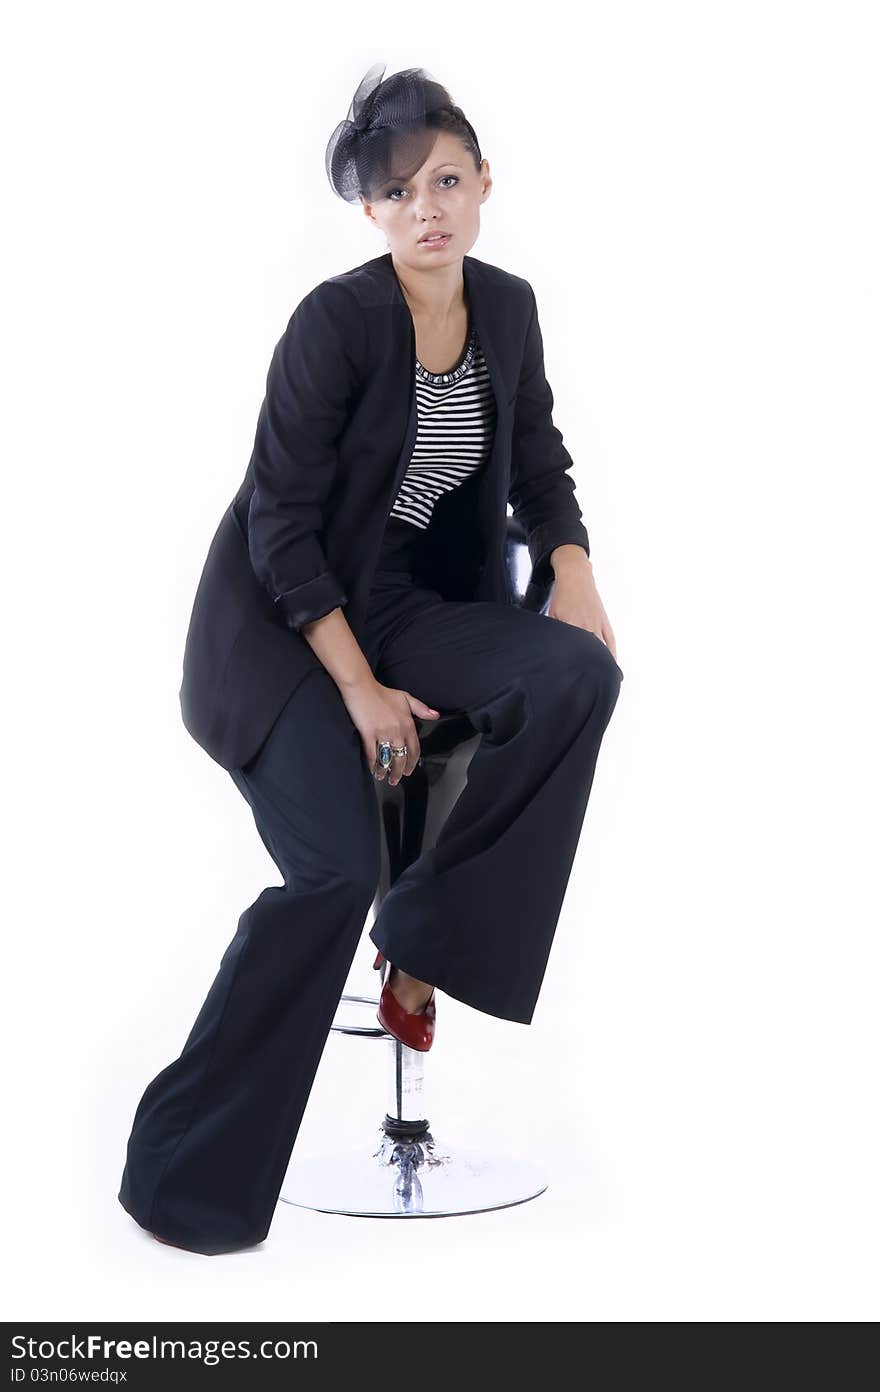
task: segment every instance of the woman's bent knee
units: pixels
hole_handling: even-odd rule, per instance
[[[606,643],[595,633],[560,621],[554,621],[561,626],[554,634],[555,642],[548,643],[543,669],[548,679],[555,679],[561,689],[580,679],[592,690],[616,693],[623,678],[623,674]]]

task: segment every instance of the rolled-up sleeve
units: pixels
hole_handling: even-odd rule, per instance
[[[299,303],[274,351],[267,376],[265,396],[259,414],[251,462],[254,487],[248,514],[248,546],[252,568],[291,628],[297,629],[347,603],[348,597],[339,578],[329,568],[322,543],[327,504],[338,468],[337,442],[348,421],[352,400],[358,386],[362,323],[356,301],[344,287],[323,281]]]
[[[580,545],[590,554],[589,538],[574,491],[574,481],[570,473],[573,461],[552,418],[554,398],[545,374],[543,345],[534,290],[529,286],[531,309],[525,343],[521,373],[515,400],[509,497],[514,517],[525,526],[535,582],[543,582],[553,577],[548,557],[556,547],[568,543]]]

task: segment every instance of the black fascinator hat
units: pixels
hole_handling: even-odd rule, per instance
[[[369,202],[389,179],[406,183],[424,162],[441,128],[457,134],[472,155],[479,170],[482,158],[476,135],[460,108],[454,104],[448,91],[421,68],[406,69],[383,80],[386,65],[374,64],[360,82],[351,103],[348,117],[336,127],[327,145],[324,165],[333,190],[347,202],[357,202],[361,194]]]

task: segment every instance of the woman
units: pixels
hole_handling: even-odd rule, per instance
[[[378,1015],[387,1031],[414,1048],[429,1049],[434,1036],[434,987],[499,1018],[531,1022],[579,836],[602,736],[615,706],[621,680],[611,627],[599,597],[562,437],[553,424],[534,294],[527,281],[468,255],[492,181],[472,128],[446,91],[419,68],[389,77],[370,69],[326,149],[332,188],[386,235],[389,252],[316,286],[299,304],[273,354],[247,474],[213,539],[196,597],[185,650],[181,704],[186,729],[232,777],[251,807],[259,833],[284,878],[247,908],[180,1056],[148,1085],[135,1115],[118,1199],[135,1220],[162,1240],[202,1253],[229,1252],[265,1239],[326,1039],[380,875],[380,829],[373,777],[399,783],[419,762],[419,721],[463,710],[483,737],[469,765],[468,781],[433,846],[394,882],[369,933],[386,971]],[[507,573],[507,501],[525,528],[535,578],[555,580],[547,614],[522,608]]]

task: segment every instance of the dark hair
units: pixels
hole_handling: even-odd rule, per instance
[[[440,130],[449,131],[460,139],[479,171],[482,160],[479,143],[472,126],[445,87],[435,81],[423,68],[402,70],[383,81],[384,65],[373,64],[359,84],[350,106],[348,118],[336,127],[327,146],[324,163],[332,189],[347,202],[356,202],[361,195],[369,202],[383,183],[392,178],[405,183],[424,162]]]

